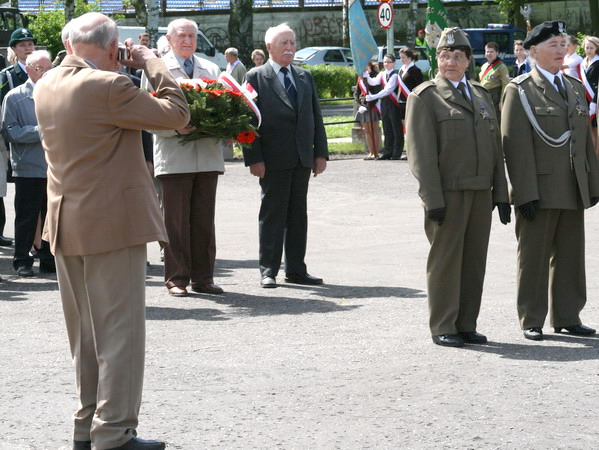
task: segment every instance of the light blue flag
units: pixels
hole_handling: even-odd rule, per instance
[[[377,52],[377,46],[359,0],[350,0],[349,13],[349,29],[350,45],[354,62],[354,67],[358,76],[362,76],[366,68],[366,65]]]

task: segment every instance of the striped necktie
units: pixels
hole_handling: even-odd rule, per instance
[[[281,67],[280,71],[284,74],[284,83],[285,91],[286,89],[288,95],[292,101],[297,102],[297,91],[291,80],[289,76],[289,69],[286,67]]]

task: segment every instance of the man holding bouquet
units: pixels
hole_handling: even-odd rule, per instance
[[[221,294],[224,290],[214,283],[213,276],[216,251],[214,217],[218,176],[224,172],[224,163],[222,141],[215,138],[203,138],[184,144],[180,143],[180,135],[189,133],[193,128],[188,127],[178,131],[152,131],[156,136],[154,144],[154,154],[155,174],[160,181],[163,192],[163,213],[170,244],[164,250],[165,284],[171,296],[188,296],[187,286],[191,283],[191,290],[198,293]],[[162,59],[176,79],[217,78],[221,72],[216,65],[195,55],[198,29],[196,22],[185,19],[176,19],[169,24],[167,34],[171,49]],[[144,75],[141,87],[153,90]]]

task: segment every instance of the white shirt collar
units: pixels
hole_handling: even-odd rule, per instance
[[[470,99],[472,98],[472,96],[470,92],[469,86],[467,82],[466,76],[464,75],[462,79],[460,81],[456,82],[449,80],[456,89],[458,89],[459,82],[460,83],[464,83],[467,94]]]
[[[565,85],[564,84],[561,71],[559,71],[555,74],[553,74],[549,72],[537,65],[538,66],[536,66],[539,71],[551,84],[553,86],[557,89],[556,85],[554,84],[554,80],[556,76],[558,76],[563,87]]]
[[[401,71],[404,73],[408,70],[413,66],[415,65],[414,61],[411,61],[410,64],[402,66]]]
[[[18,63],[23,71],[23,72],[27,73],[26,70],[26,65],[24,64],[19,61],[18,62]]]

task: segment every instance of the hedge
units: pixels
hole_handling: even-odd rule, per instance
[[[305,65],[302,67],[310,71],[313,76],[316,86],[319,98],[335,98],[352,97],[352,88],[357,82],[357,75],[355,69],[351,67],[328,65],[315,65],[311,66]]]

